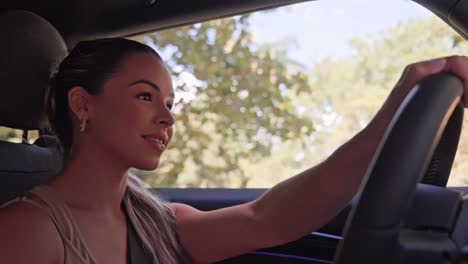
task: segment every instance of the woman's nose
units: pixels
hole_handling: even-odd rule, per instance
[[[173,115],[170,111],[166,106],[164,106],[158,111],[157,116],[157,121],[158,123],[166,126],[169,127],[173,125],[175,121],[175,119]]]

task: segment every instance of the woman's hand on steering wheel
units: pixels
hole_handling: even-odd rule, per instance
[[[468,56],[453,56],[443,57],[411,64],[406,67],[400,79],[397,83],[389,96],[373,121],[379,127],[383,130],[387,127],[394,114],[404,99],[412,89],[423,79],[431,75],[443,72],[449,72],[459,77],[464,82],[464,92],[463,103],[465,107],[468,107]]]

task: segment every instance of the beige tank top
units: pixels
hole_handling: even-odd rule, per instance
[[[46,211],[56,227],[63,242],[64,252],[64,264],[98,264],[95,257],[91,253],[69,208],[67,205],[52,188],[46,185],[40,185],[35,187],[27,193],[0,206],[0,208],[16,202],[26,202],[38,207]],[[194,263],[190,256],[184,250],[183,255],[177,256],[179,260],[173,263]],[[139,230],[137,226],[139,222],[135,213],[127,213],[127,216],[134,227]],[[132,205],[125,199],[125,206],[128,211],[134,212]]]
[[[65,203],[51,188],[46,185],[39,185],[29,191],[26,196],[19,197],[4,204],[1,207],[7,206],[9,204],[22,201],[29,203],[47,211],[51,219],[55,225],[63,241],[64,253],[64,264],[97,264],[96,258],[91,253],[79,230],[78,226],[74,220],[68,207]],[[35,196],[30,198],[28,194]]]

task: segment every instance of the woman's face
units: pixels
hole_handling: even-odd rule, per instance
[[[105,154],[114,157],[127,166],[145,170],[152,170],[158,167],[161,155],[172,138],[174,118],[170,111],[174,102],[174,93],[170,74],[162,61],[149,53],[138,53],[128,56],[124,59],[119,70],[105,83],[102,92],[96,96],[91,96],[92,108],[89,123],[89,134],[93,137],[93,141],[101,147]]]

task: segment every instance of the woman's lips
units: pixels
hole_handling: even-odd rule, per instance
[[[159,151],[162,152],[164,151],[166,147],[161,139],[151,136],[143,136],[144,139],[154,147],[152,148],[154,148]]]

